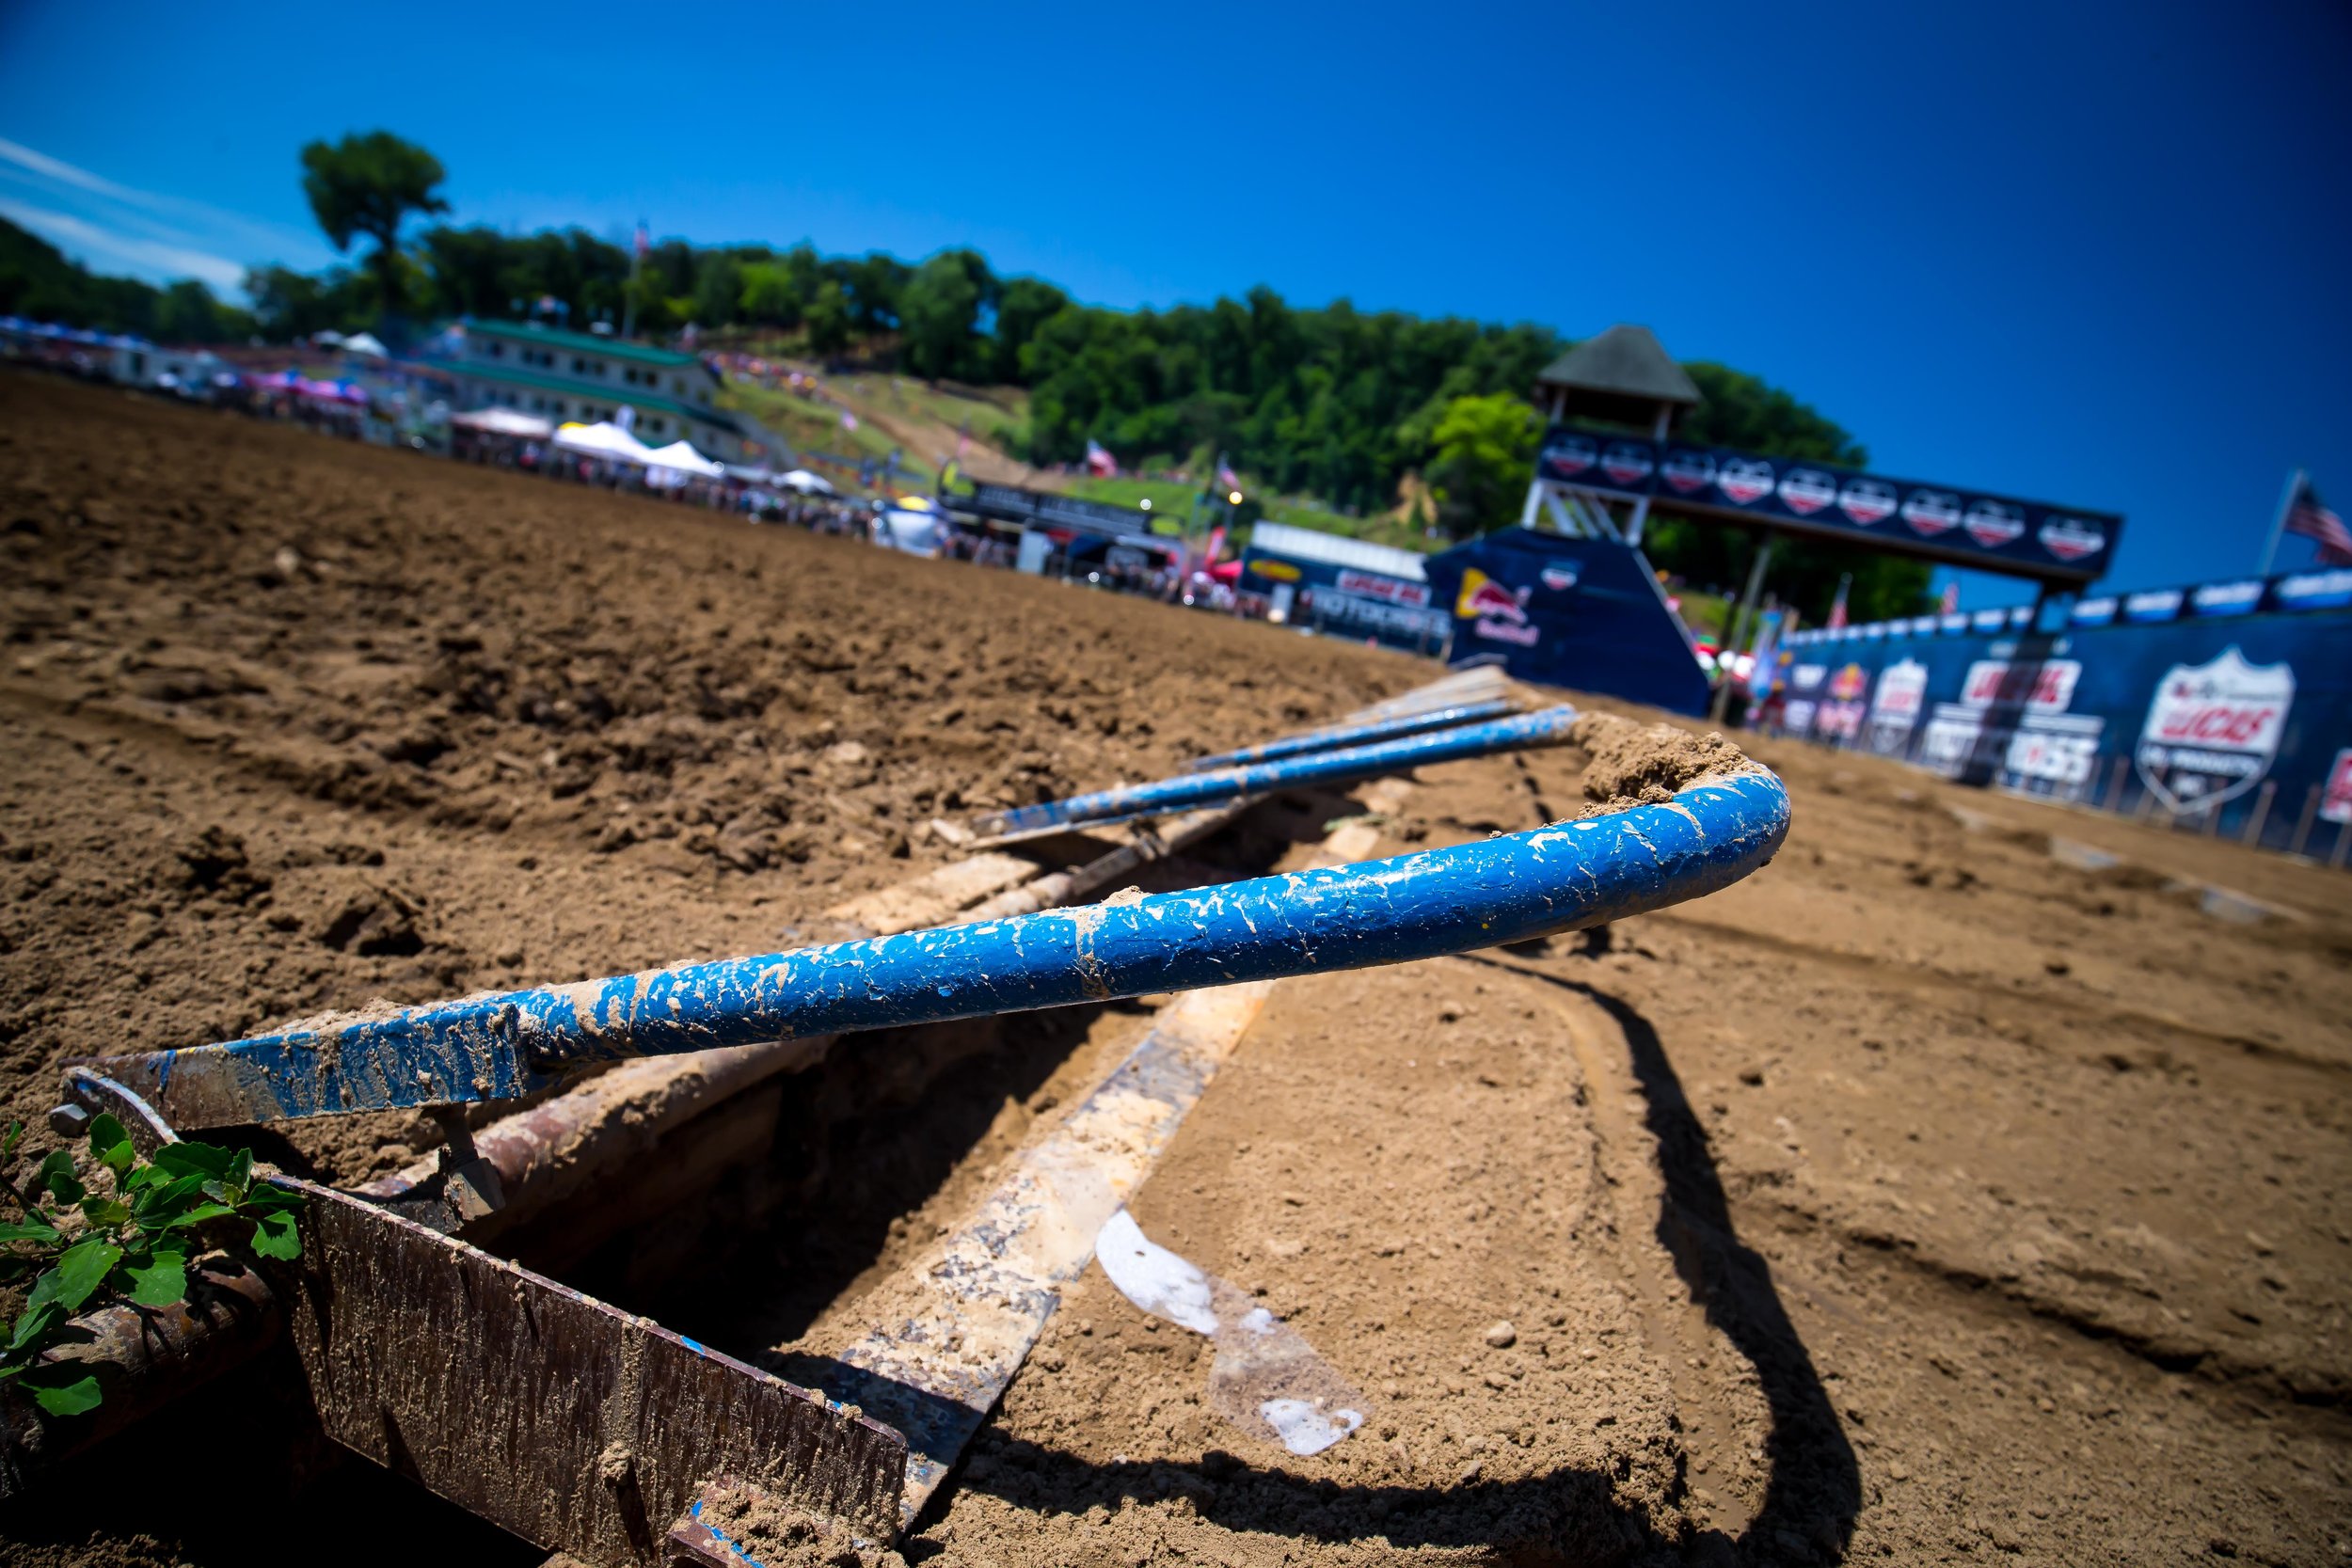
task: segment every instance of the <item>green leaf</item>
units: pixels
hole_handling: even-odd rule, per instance
[[[84,1413],[102,1403],[103,1396],[96,1377],[78,1362],[46,1364],[24,1369],[19,1381],[43,1411],[52,1416],[71,1416]]]
[[[0,1159],[12,1155],[21,1140],[24,1130],[23,1122],[10,1119],[4,1132],[0,1132]]]
[[[80,1209],[85,1218],[93,1227],[111,1230],[126,1223],[131,1217],[131,1207],[119,1198],[103,1198],[92,1196],[81,1200]]]
[[[6,1347],[0,1347],[0,1354],[14,1356],[29,1350],[36,1351],[45,1344],[55,1330],[68,1317],[65,1309],[55,1301],[43,1301],[28,1306],[16,1321],[11,1339]]]
[[[45,1158],[35,1178],[36,1185],[50,1192],[61,1205],[78,1202],[85,1190],[76,1174],[72,1155],[64,1149],[55,1149]]]
[[[32,1241],[54,1243],[61,1240],[59,1233],[37,1213],[28,1213],[24,1220],[18,1222],[0,1222],[0,1243],[23,1241]]]
[[[28,1297],[28,1307],[37,1307],[46,1302],[56,1302],[68,1314],[79,1308],[98,1288],[123,1256],[123,1248],[101,1238],[89,1238],[76,1243],[60,1256],[56,1265],[37,1280]]]
[[[304,1202],[302,1194],[264,1181],[254,1184],[248,1193],[243,1206],[246,1210],[262,1212],[297,1208]]]
[[[135,1304],[145,1307],[166,1307],[183,1299],[187,1291],[184,1252],[158,1248],[150,1254],[128,1259],[119,1272],[129,1279],[129,1297]]]
[[[233,1206],[218,1203],[206,1203],[185,1211],[173,1217],[163,1228],[168,1230],[185,1228],[213,1219],[234,1215],[237,1211]]]
[[[160,1229],[174,1216],[194,1204],[199,1196],[204,1178],[201,1174],[190,1174],[178,1178],[163,1187],[150,1189],[140,1195],[134,1204],[134,1217],[144,1229]]]
[[[102,1159],[118,1146],[128,1141],[129,1135],[127,1130],[119,1118],[110,1114],[102,1112],[90,1120],[88,1131],[88,1144],[92,1156]]]
[[[235,1157],[230,1149],[205,1144],[183,1141],[163,1145],[156,1150],[152,1164],[177,1177],[194,1174],[203,1178],[217,1179],[226,1176]]]
[[[245,1192],[252,1186],[253,1153],[249,1148],[241,1148],[237,1152],[223,1179],[223,1185],[229,1190],[224,1201],[235,1202],[241,1200]]]
[[[266,1258],[292,1259],[299,1257],[301,1248],[294,1213],[280,1211],[258,1214],[252,1244],[256,1253]]]

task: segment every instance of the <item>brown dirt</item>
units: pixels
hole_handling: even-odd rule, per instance
[[[2002,1560],[2338,1562],[2352,1538],[2351,1280],[2352,882],[2221,845],[1952,787],[1878,762],[1768,744],[1754,751],[1791,783],[1796,826],[1775,863],[1726,894],[1595,934],[1279,988],[1135,1206],[1148,1235],[1260,1298],[1373,1402],[1366,1429],[1313,1459],[1292,1458],[1216,1416],[1207,1340],[1143,1315],[1089,1270],[903,1558],[944,1563]],[[834,904],[949,858],[921,827],[934,814],[1157,774],[1180,757],[1330,715],[1427,676],[1427,667],[1296,635],[318,439],[48,382],[0,374],[0,546],[8,551],[0,692],[17,734],[0,774],[0,1071],[17,1115],[44,1108],[58,1055],[196,1042],[304,1012],[781,945]],[[1060,1013],[834,1148],[839,1203],[798,1217],[778,1268],[661,1303],[663,1321],[737,1350],[813,1343],[867,1284],[962,1212],[1025,1129],[1074,1099],[1150,1025],[1149,1004]],[[1430,768],[1382,827],[1386,853],[1553,821],[1678,778],[1597,736],[1591,748]],[[249,1529],[106,1510],[68,1522],[37,1501],[0,1517],[22,1561],[251,1561]],[[308,1505],[386,1521],[388,1552],[528,1562],[366,1467],[344,1467]],[[342,1180],[406,1163],[422,1131],[387,1118],[296,1138],[294,1152]],[[2253,927],[2211,919],[2177,883],[2218,883],[2287,911]],[[2090,873],[2053,857],[2054,838],[2098,845],[2128,863]],[[877,1046],[826,1092],[888,1085]]]
[[[1587,759],[1581,785],[1587,816],[1670,800],[1677,791],[1704,777],[1750,768],[1739,751],[1715,731],[1701,736],[1669,723],[1639,721],[1614,713],[1585,713],[1574,724],[1570,737]]]

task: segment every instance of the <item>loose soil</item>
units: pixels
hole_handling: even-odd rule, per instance
[[[1775,863],[1723,895],[1599,931],[1434,962],[1282,983],[1134,1206],[1147,1235],[1260,1298],[1371,1401],[1364,1431],[1304,1459],[1224,1425],[1210,1401],[1208,1341],[1141,1313],[1089,1269],[902,1557],[939,1564],[1752,1561],[2340,1561],[2352,1542],[2347,1281],[2352,1278],[2352,882],[2229,846],[1951,786],[1889,765],[1770,742],[1744,748],[1790,782],[1796,826]],[[1184,758],[1327,718],[1430,677],[1426,664],[1253,626],[8,373],[0,375],[0,700],[15,731],[0,772],[0,1095],[38,1122],[62,1055],[199,1043],[307,1013],[772,948],[824,934],[824,909],[952,859],[930,818],[1167,772]],[[1074,1100],[1151,1026],[1150,1000],[965,1032],[961,1065],[894,1102],[892,1040],[820,1092],[872,1098],[833,1140],[827,1203],[771,1222],[772,1261],[632,1300],[676,1327],[803,1377],[853,1328],[857,1295],[965,1211],[1026,1130]],[[1724,760],[1706,740],[1597,736],[1581,748],[1432,768],[1381,821],[1383,854],[1512,831],[1659,791]],[[11,1561],[235,1563],[291,1556],[246,1492],[113,1486],[128,1459],[104,1450],[0,1520]],[[303,1486],[292,1513],[386,1560],[537,1560],[385,1473],[279,1449],[239,1487]],[[406,1164],[430,1134],[389,1116],[263,1137],[275,1154],[341,1182]],[[1346,801],[1264,812],[1259,847],[1186,862],[1200,877],[1279,863]],[[200,1410],[256,1422],[293,1396],[244,1385]],[[2274,910],[2253,925],[2204,913],[2208,884]],[[2084,871],[2075,842],[2122,858]]]

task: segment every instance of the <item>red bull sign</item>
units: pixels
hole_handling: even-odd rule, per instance
[[[1471,631],[1474,636],[1525,647],[1534,647],[1539,640],[1539,632],[1530,620],[1527,608],[1531,588],[1509,589],[1474,567],[1466,569],[1454,607],[1455,617],[1472,622]]]

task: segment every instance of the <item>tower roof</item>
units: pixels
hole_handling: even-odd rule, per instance
[[[1692,407],[1704,401],[1696,386],[1645,326],[1619,324],[1577,345],[1546,368],[1536,379],[1539,386],[1557,385],[1586,392]]]

